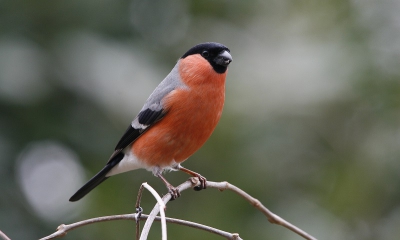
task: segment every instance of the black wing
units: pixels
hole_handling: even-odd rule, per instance
[[[118,143],[113,154],[112,155],[104,168],[91,179],[74,194],[74,195],[68,200],[72,202],[77,201],[86,195],[98,185],[107,179],[107,173],[124,158],[124,153],[123,155],[122,150],[128,146],[133,142],[150,127],[160,120],[161,120],[165,113],[162,109],[158,111],[155,111],[148,109],[145,110],[140,112],[138,116],[128,128]]]
[[[127,129],[124,134],[116,145],[115,150],[108,162],[112,161],[114,157],[120,153],[121,151],[132,143],[147,130],[157,122],[161,120],[165,116],[166,112],[162,109],[157,111],[149,109],[145,109],[139,113],[137,117],[133,122]],[[139,124],[135,124],[136,119]]]

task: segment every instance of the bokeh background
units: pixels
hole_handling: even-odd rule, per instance
[[[59,225],[93,217],[133,212],[136,195],[141,182],[146,181],[161,193],[167,192],[161,181],[142,169],[110,178],[80,202],[71,203],[67,200],[81,185],[103,167],[119,138],[154,88],[168,73],[180,56],[195,44],[207,41],[221,42],[230,48],[234,60],[229,69],[224,114],[210,141],[183,165],[199,172],[212,181],[229,181],[256,197],[274,212],[320,239],[400,239],[400,2],[395,0],[367,1],[357,0],[299,1],[277,0],[101,0],[15,0],[0,2],[0,227],[11,239],[36,239],[49,235]],[[245,239],[302,239],[280,226],[270,224],[263,215],[233,193],[208,189],[200,192],[185,191],[179,200],[169,203],[167,215],[201,223],[232,232],[237,232]],[[120,221],[87,226],[69,233],[64,239],[134,239],[134,222]],[[171,224],[168,229],[170,239],[222,239],[208,233]],[[170,173],[165,176],[176,185],[188,179],[184,173]],[[144,212],[149,212],[156,201],[146,192],[143,201]],[[160,226],[156,223],[149,239],[160,239]]]

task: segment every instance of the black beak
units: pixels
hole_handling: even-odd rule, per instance
[[[228,51],[224,50],[224,51],[217,55],[219,56],[215,57],[214,62],[219,65],[226,67],[232,62],[232,57]]]

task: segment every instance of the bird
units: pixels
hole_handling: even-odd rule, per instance
[[[199,179],[200,184],[194,190],[206,189],[206,178],[198,173],[185,168],[181,164],[197,151],[209,138],[217,125],[221,116],[225,99],[225,84],[228,67],[232,60],[229,48],[222,44],[214,42],[206,42],[194,46],[180,57],[171,71],[160,83],[151,94],[138,114],[133,120],[119,141],[105,166],[68,200],[72,202],[78,201],[100,184],[111,176],[137,169],[146,169],[162,180],[170,193],[173,200],[180,196],[179,190],[169,183],[162,174],[166,170],[179,170]]]

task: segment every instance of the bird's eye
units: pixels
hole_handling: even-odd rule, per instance
[[[209,57],[209,52],[208,51],[204,51],[200,54],[204,57]]]

